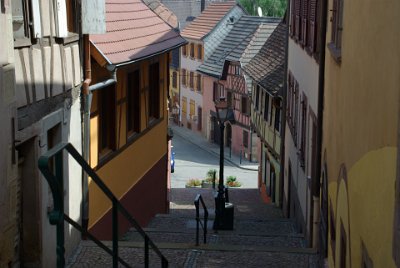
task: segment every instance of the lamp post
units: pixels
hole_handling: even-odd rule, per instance
[[[224,217],[225,213],[225,206],[226,200],[224,184],[224,135],[225,123],[228,121],[234,121],[234,114],[232,108],[228,106],[228,104],[224,98],[220,98],[219,102],[215,102],[215,106],[216,110],[217,118],[220,128],[220,164],[218,190],[217,196],[215,202],[216,204],[214,226],[213,225],[214,230],[224,229],[229,229],[229,227],[227,228],[227,225],[233,225],[226,222],[228,220]],[[233,220],[233,213],[232,215],[232,222]]]

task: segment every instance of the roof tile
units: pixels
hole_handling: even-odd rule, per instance
[[[156,0],[106,0],[106,24],[107,32],[104,34],[90,35],[90,40],[94,45],[104,56],[109,63],[116,64],[139,60],[142,58],[157,54],[173,48],[186,42],[170,24],[174,22],[173,15],[169,14],[162,5],[157,5]],[[155,9],[158,9],[158,12],[162,11],[163,15],[156,14],[157,10],[153,11],[144,1],[149,2],[148,4]]]
[[[191,23],[185,27],[181,33],[183,37],[188,38],[198,39],[199,40],[205,37],[231,9],[236,5],[236,1],[228,1],[226,2],[216,2],[209,4],[205,10]]]

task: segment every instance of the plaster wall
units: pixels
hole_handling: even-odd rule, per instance
[[[323,149],[325,153],[329,186],[329,200],[332,204],[334,222],[336,226],[336,240],[339,240],[340,220],[344,224],[348,245],[346,262],[354,267],[361,266],[362,250],[360,246],[362,241],[375,267],[396,267],[392,256],[394,232],[394,204],[397,160],[399,116],[400,84],[400,57],[398,48],[400,47],[400,19],[396,12],[400,7],[400,2],[391,0],[383,2],[371,1],[364,2],[359,0],[350,2],[345,1],[343,9],[343,26],[341,64],[337,63],[327,48],[326,55],[326,76],[325,80]],[[328,242],[328,257],[330,267],[338,267],[340,255],[337,247],[335,263],[333,257],[332,248]],[[372,17],[377,18],[365,31],[365,23]],[[328,21],[327,43],[330,43],[331,25]],[[347,176],[339,176],[344,166]],[[333,2],[329,1],[329,10]]]

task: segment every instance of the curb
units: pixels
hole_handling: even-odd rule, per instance
[[[181,133],[178,132],[180,131],[175,131],[172,129],[174,133],[174,135],[177,135],[194,145],[207,152],[214,155],[219,157],[220,155],[220,154],[213,151],[205,148],[194,142],[185,135]],[[254,171],[258,171],[258,169],[243,167],[234,162],[225,156],[224,155],[224,160],[235,166],[235,167],[239,168],[243,170]]]

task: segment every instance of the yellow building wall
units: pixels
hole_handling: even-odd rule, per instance
[[[116,105],[116,149],[111,159],[107,162],[99,166],[98,153],[98,116],[91,116],[90,128],[91,143],[90,162],[92,167],[95,168],[97,173],[116,196],[120,199],[141,180],[141,179],[161,158],[167,154],[167,93],[168,87],[166,78],[168,74],[167,65],[167,53],[160,56],[122,69],[117,70],[116,103],[121,102],[126,96],[126,73],[140,68],[141,80],[141,129],[140,133],[134,140],[127,143],[126,126],[126,103]],[[148,88],[148,72],[150,61],[155,62],[157,58],[159,60],[160,72],[160,119],[150,122],[147,119],[147,111],[148,105],[144,103],[149,97],[146,88]],[[111,203],[99,189],[95,184],[89,181],[89,192],[90,200],[95,200],[95,202],[90,202],[89,215],[89,228],[104,216],[111,207]],[[95,113],[97,110],[96,92],[94,92],[91,112]]]
[[[326,56],[323,137],[323,151],[326,155],[326,162],[329,184],[329,199],[332,204],[336,231],[336,261],[334,262],[329,235],[328,248],[329,267],[340,267],[340,220],[342,220],[347,237],[347,267],[360,267],[362,259],[361,241],[364,243],[369,256],[372,260],[374,267],[394,267],[392,252],[394,206],[397,157],[399,104],[400,90],[400,17],[398,13],[400,2],[396,0],[378,1],[344,1],[343,17],[342,56],[340,65],[336,62],[327,47]],[[330,11],[327,18],[328,24],[327,43],[330,42],[331,32]],[[343,164],[347,170],[347,180],[340,179],[340,171]],[[333,0],[329,0],[329,10],[331,10]]]

